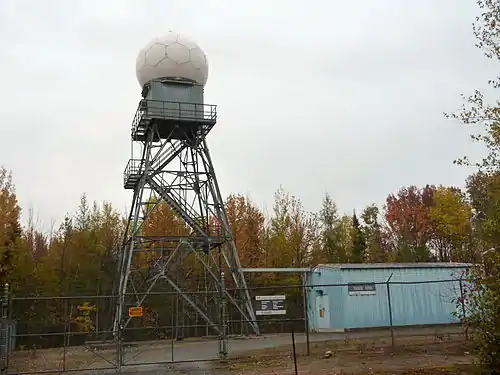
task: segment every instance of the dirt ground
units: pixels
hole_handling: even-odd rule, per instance
[[[369,332],[321,335],[311,336],[310,353],[308,357],[304,336],[296,335],[297,368],[299,374],[378,374],[424,374],[428,375],[461,374],[471,374],[473,371],[471,351],[461,330],[452,330],[445,333],[436,329],[425,329],[408,332],[397,332],[395,349],[391,344],[391,338],[383,333]],[[136,347],[124,347],[123,360],[130,365],[122,371],[138,374],[148,375],[169,373],[190,374],[244,375],[295,374],[290,334],[231,341],[229,344],[230,359],[222,365],[217,359],[217,341],[189,342],[180,342],[171,347],[168,343],[154,342]],[[79,374],[104,374],[116,372],[117,351],[110,348],[82,347],[16,351],[9,359],[9,374],[43,372],[50,374],[68,370]],[[164,361],[160,365],[157,361]]]
[[[297,364],[298,373],[303,375],[308,374],[356,374],[360,375],[369,374],[424,374],[428,375],[459,374],[474,374],[473,357],[470,353],[470,348],[462,339],[454,338],[408,337],[403,341],[399,338],[397,348],[393,351],[389,339],[356,340],[339,342],[335,341],[311,344],[311,356],[305,356],[305,346],[301,344],[295,348],[298,353]],[[246,375],[257,374],[261,375],[276,374],[286,375],[295,373],[292,351],[292,346],[251,352],[229,361],[227,365],[219,367],[219,371],[213,372],[219,374]]]

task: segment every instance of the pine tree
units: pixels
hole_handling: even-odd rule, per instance
[[[362,263],[365,261],[366,251],[366,240],[359,221],[355,212],[353,212],[352,221],[352,231],[351,235],[352,245],[350,260],[353,263]]]

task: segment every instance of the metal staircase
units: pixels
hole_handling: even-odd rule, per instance
[[[198,235],[203,236],[208,236],[208,235],[203,228],[196,219],[196,212],[184,201],[183,203],[179,198],[181,197],[176,198],[170,193],[174,190],[167,191],[169,190],[166,188],[162,188],[161,184],[156,181],[154,177],[148,177],[148,182],[151,187],[168,205],[172,211],[186,222]]]

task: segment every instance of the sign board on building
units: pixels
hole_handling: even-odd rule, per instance
[[[348,295],[352,296],[363,295],[375,295],[376,293],[376,285],[373,283],[354,283],[348,285]]]
[[[134,307],[129,307],[128,312],[129,317],[142,317],[143,315],[143,309],[141,306],[138,306]]]
[[[286,308],[285,304],[286,296],[284,295],[273,295],[269,296],[257,296],[255,297],[257,304],[255,312],[257,316],[272,315],[286,315]]]

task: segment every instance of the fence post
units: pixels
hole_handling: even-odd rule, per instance
[[[466,312],[464,296],[463,279],[463,273],[460,277],[459,281],[460,291],[460,297],[462,312],[462,324],[464,324],[463,320],[464,321],[466,317]],[[466,322],[465,325],[465,329],[464,331],[466,343],[469,339],[468,334],[468,328]]]
[[[306,344],[307,356],[311,355],[310,354],[310,334],[309,329],[308,308],[308,299],[307,292],[308,294],[307,285],[307,278],[306,273],[302,273],[302,291],[303,295],[304,315],[305,326],[306,340]]]
[[[390,289],[390,281],[393,275],[393,273],[392,272],[386,283],[387,296],[388,308],[389,320],[391,336],[391,344],[393,351],[395,348],[395,342],[394,331],[393,322],[392,307]]]
[[[296,350],[295,333],[293,325],[292,326],[292,338],[293,358],[294,364],[295,374],[298,375],[297,361]]]
[[[227,310],[226,312],[227,305],[225,297],[225,276],[224,272],[221,267],[220,276],[220,281],[221,285],[219,289],[220,289],[220,296],[219,294],[220,302],[220,316],[221,322],[220,326],[221,332],[221,336],[219,342],[219,359],[224,362],[227,358],[228,351],[227,346]]]
[[[0,371],[2,375],[7,373],[8,365],[9,350],[10,338],[9,322],[8,320],[9,314],[8,310],[9,306],[9,284],[5,282],[4,287],[4,292],[2,296],[1,307],[2,312],[1,313],[0,331],[1,337],[0,347],[1,349],[1,367]]]
[[[117,331],[113,332],[114,337],[114,341],[116,353],[116,370],[121,373],[122,364],[124,363],[123,352],[123,346],[122,337],[124,328],[123,324],[123,320],[121,317],[120,320],[116,326],[116,330]]]
[[[71,323],[71,318],[69,314],[68,304],[68,300],[66,297],[64,300],[64,325],[63,346],[63,359],[62,363],[63,367],[63,372],[67,371],[66,370],[67,350],[67,348],[70,344],[70,336],[68,335],[68,331],[69,331],[68,327]]]

